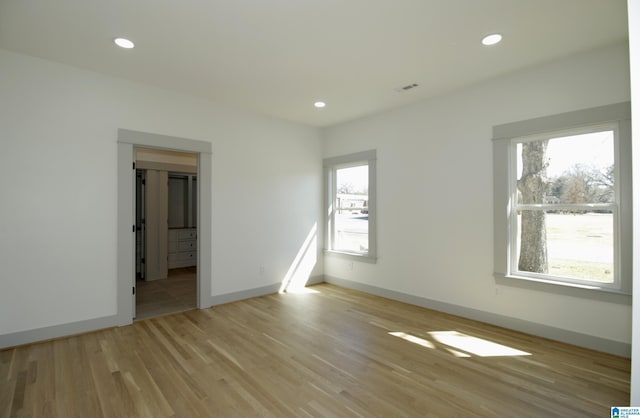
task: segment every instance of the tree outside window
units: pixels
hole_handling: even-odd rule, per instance
[[[512,143],[513,168],[512,195],[513,207],[510,215],[512,227],[512,254],[510,258],[511,272],[516,274],[575,283],[598,283],[611,286],[616,282],[618,210],[616,180],[616,126],[609,125],[569,133],[516,139]]]

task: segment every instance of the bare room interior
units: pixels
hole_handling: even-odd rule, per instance
[[[0,266],[0,417],[63,417],[430,416],[602,417],[630,412],[640,406],[639,331],[640,303],[632,290],[640,281],[635,249],[640,241],[639,177],[640,71],[640,3],[636,0],[424,0],[328,2],[260,1],[109,2],[0,0]]]

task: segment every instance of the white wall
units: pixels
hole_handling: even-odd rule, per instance
[[[212,102],[93,73],[47,61],[0,50],[0,289],[0,335],[103,317],[116,314],[117,129],[122,128],[212,142],[213,190],[213,259],[212,296],[276,284],[283,279],[303,242],[320,217],[322,147],[318,130],[222,106]],[[322,275],[321,259],[311,275]]]
[[[640,6],[640,0],[628,0],[630,59],[631,77],[632,123],[634,127],[640,127]],[[633,329],[631,391],[631,405],[640,406],[640,292],[635,292],[633,298]],[[634,183],[633,189],[634,201],[634,222],[633,232],[634,249],[640,247],[640,147],[633,147]],[[640,289],[640,259],[634,257],[634,289]],[[634,129],[633,134],[633,145],[640,144],[640,129]],[[633,254],[638,254],[636,249]]]
[[[378,156],[378,264],[358,264],[350,271],[348,262],[326,256],[325,275],[454,305],[628,344],[631,340],[631,307],[627,304],[610,303],[511,286],[497,285],[493,276],[492,235],[493,204],[492,185],[492,126],[501,124],[629,100],[629,64],[626,44],[577,55],[532,69],[512,74],[441,97],[327,129],[325,133],[325,158],[375,148]],[[409,203],[404,196],[414,197]]]

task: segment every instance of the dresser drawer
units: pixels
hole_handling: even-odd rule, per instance
[[[168,239],[168,268],[175,268],[195,266],[197,263],[197,230],[194,228],[177,229],[170,229]]]
[[[192,260],[195,264],[196,258],[197,260],[197,255],[196,251],[191,251],[189,252],[182,252],[176,253],[178,262],[179,261],[187,261]]]
[[[196,266],[197,262],[197,252],[194,251],[190,252],[182,252],[170,254],[168,256],[168,268],[176,268],[185,267]]]
[[[197,231],[194,229],[190,230],[177,230],[177,239],[179,240],[183,240],[196,239],[197,235]]]
[[[195,251],[197,247],[197,243],[194,239],[189,241],[178,241],[177,244],[177,250],[178,252],[189,251]]]

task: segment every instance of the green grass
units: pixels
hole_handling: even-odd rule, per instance
[[[555,259],[549,259],[549,274],[556,276],[577,278],[593,280],[598,282],[609,283],[613,282],[613,266],[609,263],[600,263],[581,260],[572,260],[553,258]]]
[[[550,275],[590,280],[601,282],[613,282],[614,275],[613,232],[613,214],[584,213],[582,214],[547,214],[546,218],[547,232],[547,246],[549,271]]]

